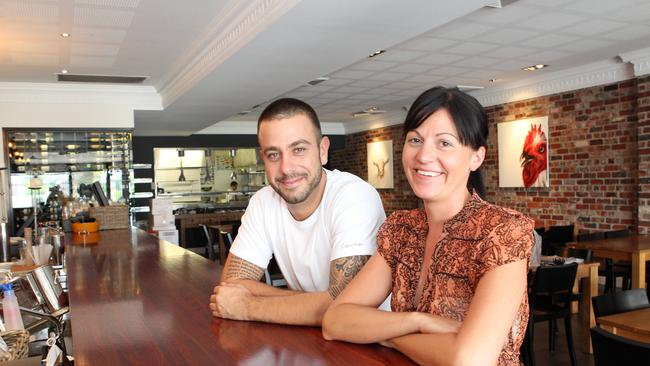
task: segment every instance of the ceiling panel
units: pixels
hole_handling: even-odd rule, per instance
[[[75,42],[70,45],[72,54],[81,55],[91,55],[110,56],[116,56],[121,48],[117,45],[89,43],[79,43]]]
[[[542,30],[547,31],[555,30],[579,23],[583,22],[587,18],[570,14],[555,12],[550,12],[538,15],[519,23],[520,26]]]
[[[139,4],[140,0],[75,0],[75,3],[79,4],[90,5],[96,5],[105,7],[126,8],[137,8]]]
[[[494,49],[498,47],[498,45],[487,43],[465,42],[449,48],[444,51],[451,53],[455,53],[465,55],[475,55],[482,54],[490,50]]]
[[[88,56],[78,55],[70,55],[70,65],[76,67],[80,67],[91,68],[95,67],[100,68],[111,68],[115,62],[115,58],[111,57]],[[103,72],[106,73],[106,71]]]
[[[427,37],[421,37],[404,43],[397,46],[401,49],[405,49],[427,51],[433,51],[445,48],[456,44],[457,42],[453,40],[444,39]]]
[[[76,7],[74,10],[74,22],[76,25],[91,26],[113,27],[116,28],[128,28],[131,24],[135,13],[133,11],[121,10],[112,10],[96,8],[80,7]]]

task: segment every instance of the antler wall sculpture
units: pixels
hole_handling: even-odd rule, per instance
[[[373,165],[376,167],[377,171],[377,176],[380,180],[381,179],[384,177],[385,173],[385,168],[387,164],[389,161],[389,159],[387,159],[379,164],[381,164],[381,168],[377,162],[373,162]]]

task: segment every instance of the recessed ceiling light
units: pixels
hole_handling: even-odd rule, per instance
[[[313,86],[323,82],[329,80],[329,77],[319,77],[315,79],[308,82],[306,83]]]
[[[70,37],[70,35],[71,34],[67,33],[64,32],[60,34],[60,36],[68,38],[66,37]]]
[[[68,72],[68,70],[66,69],[64,69],[62,70],[61,71],[62,74],[67,74]]]
[[[550,65],[542,64],[535,64],[537,65],[526,66],[528,67],[523,67],[522,70],[527,71],[535,71],[549,66]]]
[[[373,53],[368,56],[370,58],[375,57],[386,52],[386,50],[381,50],[377,51]]]
[[[459,90],[466,91],[477,90],[484,89],[484,86],[466,85],[458,85],[456,86]]]

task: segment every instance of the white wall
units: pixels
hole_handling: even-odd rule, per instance
[[[107,128],[116,129],[134,129],[134,110],[162,110],[162,104],[160,96],[154,88],[150,86],[92,84],[88,85],[67,83],[56,84],[30,83],[0,83],[0,128],[64,128],[97,129]],[[4,146],[0,151],[0,166],[4,166]],[[1,130],[0,141],[4,141]]]

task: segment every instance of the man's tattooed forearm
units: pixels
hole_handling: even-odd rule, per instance
[[[264,269],[238,257],[231,255],[228,259],[226,266],[223,271],[222,281],[226,280],[247,279],[258,281],[262,277]]]
[[[351,281],[361,269],[365,263],[369,260],[370,256],[351,256],[337,259],[332,263],[329,280],[329,287],[328,291],[331,298],[335,299]]]

